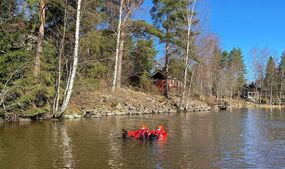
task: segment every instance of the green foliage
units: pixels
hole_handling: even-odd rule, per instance
[[[132,57],[133,66],[133,70],[131,74],[131,77],[134,77],[131,80],[132,85],[143,87],[148,87],[151,82],[149,82],[150,80],[150,73],[154,66],[154,58],[156,54],[156,52],[154,48],[154,45],[152,40],[138,40],[135,45],[133,50],[131,54],[133,58]]]
[[[144,91],[148,91],[149,92],[154,91],[155,86],[153,84],[153,80],[151,78],[149,73],[147,72],[143,72],[143,73],[140,77],[140,87],[144,89]]]
[[[266,70],[265,80],[264,83],[266,84],[264,84],[267,89],[269,90],[269,88],[273,86],[276,81],[276,67],[275,63],[273,59],[273,57],[270,57],[267,63]]]
[[[1,0],[0,3],[0,21],[4,21],[9,19],[10,18],[15,14],[17,5],[17,1],[15,0]]]
[[[138,40],[136,43],[136,45],[133,53],[132,54],[134,57],[135,66],[134,71],[136,71],[136,74],[141,74],[144,72],[148,72],[149,74],[154,65],[154,58],[156,54],[156,52],[154,48],[154,45],[152,40]]]
[[[141,20],[137,20],[133,22],[133,28],[132,33],[133,33],[135,37],[141,38],[145,38],[150,39],[150,35],[152,35],[159,38],[160,39],[164,38],[163,37],[163,33],[160,30],[156,28],[152,25],[146,22],[146,21]]]
[[[170,42],[175,43],[175,38],[179,30],[180,26],[185,25],[186,21],[186,14],[187,10],[185,9],[186,3],[186,1],[172,0],[153,0],[154,5],[151,10],[150,13],[154,21],[156,27],[159,28],[163,33],[164,31],[164,35],[160,38],[162,42]]]
[[[54,87],[55,81],[54,77],[55,72],[56,60],[57,51],[55,46],[51,42],[47,41],[44,42],[44,47],[42,60],[42,69],[38,83],[34,83],[36,79],[33,79],[32,72],[33,63],[34,55],[34,50],[29,50],[27,43],[25,43],[27,35],[28,35],[27,31],[23,30],[19,32],[4,32],[8,35],[4,37],[0,42],[6,44],[5,50],[5,54],[1,55],[0,60],[0,91],[4,90],[3,91],[3,102],[1,106],[2,111],[6,117],[11,114],[15,114],[19,116],[30,116],[35,115],[38,113],[45,113],[51,111],[51,101],[54,95]]]
[[[183,73],[180,72],[184,72],[185,67],[185,63],[184,63],[185,61],[181,59],[174,58],[170,60],[169,65],[169,75],[172,77],[179,78],[177,79],[182,80],[183,78]]]
[[[245,66],[243,61],[243,57],[241,49],[237,48],[235,48],[230,52],[229,57],[229,64],[231,76],[232,80],[236,83],[235,86],[235,87],[238,91],[242,91],[241,90],[245,83]]]

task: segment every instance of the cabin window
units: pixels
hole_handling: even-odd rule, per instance
[[[255,97],[255,93],[253,92],[248,92],[248,98],[254,98]]]
[[[174,86],[174,80],[170,80],[170,86]]]

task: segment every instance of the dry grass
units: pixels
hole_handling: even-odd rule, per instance
[[[115,91],[115,93],[111,92],[111,90],[107,88],[103,89],[102,87],[102,89],[94,91],[85,91],[75,92],[72,96],[70,110],[79,110],[84,108],[91,107],[90,108],[99,106],[112,107],[116,106],[119,102],[125,101],[129,103],[138,103],[141,105],[148,105],[153,104],[152,100],[155,100],[160,102],[164,102],[166,100],[163,96],[155,94],[136,91],[126,88],[122,88]],[[104,98],[108,98],[108,101],[103,101],[107,99]]]

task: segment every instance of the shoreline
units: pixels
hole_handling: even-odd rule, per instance
[[[82,93],[74,96],[68,108],[63,117],[63,119],[92,118],[101,118],[109,116],[121,116],[132,115],[155,114],[159,114],[178,113],[183,112],[187,113],[194,112],[204,112],[211,111],[214,109],[203,101],[192,98],[190,100],[188,103],[188,109],[184,108],[181,110],[178,109],[179,101],[179,97],[172,95],[167,99],[163,96],[156,94],[146,93],[132,90],[128,89],[123,89],[114,94],[106,91],[102,92],[97,92],[89,93],[91,92]],[[2,118],[0,116],[0,121],[15,122],[43,121],[46,120],[54,120],[49,113],[43,113],[33,116],[26,116],[26,117],[14,115]]]
[[[189,106],[187,110],[186,110],[185,106],[181,111],[178,107],[179,103],[179,97],[175,96],[176,95],[172,96],[167,99],[160,95],[140,92],[127,89],[123,89],[115,94],[106,92],[88,93],[82,93],[74,97],[69,107],[62,118],[62,119],[57,119],[53,118],[49,113],[43,113],[33,116],[21,116],[13,115],[6,117],[0,117],[0,123],[9,122],[14,122],[25,123],[35,121],[61,120],[63,119],[96,118],[101,118],[109,116],[127,116],[149,114],[153,114],[186,113],[200,112],[219,111],[219,109],[217,105],[210,106],[204,101],[200,99],[190,98],[188,104]],[[285,107],[285,106],[273,105],[267,105],[255,104],[251,102],[247,102],[243,100],[233,100],[231,102],[232,106],[227,108],[227,110],[234,109],[248,108],[265,109],[281,109]]]

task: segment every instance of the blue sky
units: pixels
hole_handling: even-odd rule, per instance
[[[230,50],[234,47],[238,47],[242,49],[244,55],[244,59],[248,72],[247,76],[248,80],[252,79],[251,71],[250,69],[251,61],[250,50],[255,47],[263,48],[264,47],[268,47],[274,51],[276,51],[277,56],[279,59],[281,54],[285,49],[285,0],[215,0],[208,0],[207,5],[210,9],[209,20],[209,24],[211,31],[216,33],[220,39],[221,47],[226,50]]]
[[[252,80],[251,69],[251,58],[250,53],[251,49],[255,47],[262,48],[267,47],[276,52],[278,59],[285,48],[285,0],[197,0],[199,14],[202,19],[201,24],[205,26],[208,31],[214,33],[219,37],[221,46],[225,50],[230,51],[233,47],[238,47],[242,49],[244,56],[244,60],[247,67],[247,79]],[[142,6],[143,12],[137,17],[151,22],[151,19],[149,15],[149,10],[152,6],[151,0],[146,0]],[[163,49],[160,44],[157,49],[159,50],[158,57],[163,56]]]

